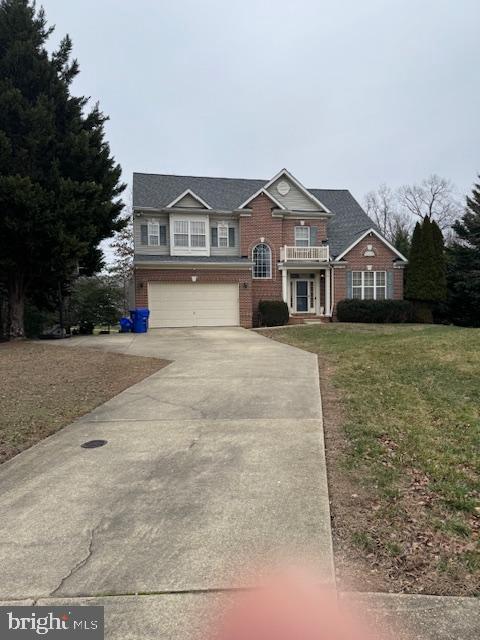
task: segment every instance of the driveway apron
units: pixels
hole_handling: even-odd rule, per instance
[[[284,561],[308,562],[327,581],[333,581],[333,564],[317,361],[314,355],[239,328],[153,330],[147,334],[74,338],[51,348],[92,347],[124,353],[170,359],[171,364],[0,467],[0,601],[31,599],[40,602],[96,602],[107,605],[108,637],[136,637],[189,638],[195,626],[187,621],[199,618],[198,610],[239,588],[256,584],[260,567]],[[107,439],[108,445],[95,449],[82,449],[79,444],[92,439]],[[144,615],[149,594],[149,616]]]

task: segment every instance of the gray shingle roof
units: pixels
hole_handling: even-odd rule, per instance
[[[327,235],[331,256],[337,256],[369,228],[377,228],[373,222],[348,190],[336,190],[310,189],[309,191],[327,207],[335,216],[327,220]]]
[[[184,176],[153,174],[134,173],[133,182],[133,206],[138,207],[146,207],[161,208],[166,206],[187,189],[190,189],[208,203],[213,209],[232,210],[236,208],[269,181],[259,180]]]
[[[231,211],[237,208],[246,200],[268,182],[268,180],[184,176],[157,174],[133,173],[133,207],[163,208],[187,189],[190,189],[204,200],[214,209]],[[335,215],[327,222],[327,232],[331,255],[337,256],[365,231],[375,225],[348,190],[308,189],[311,193],[327,207]]]

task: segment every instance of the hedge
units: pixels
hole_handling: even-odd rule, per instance
[[[398,323],[415,322],[415,309],[411,302],[404,300],[369,300],[347,299],[340,301],[337,305],[337,319],[342,322],[383,323]]]
[[[289,319],[289,312],[287,304],[283,301],[264,300],[259,302],[258,306],[259,316],[259,322],[260,326],[279,326],[287,324]]]

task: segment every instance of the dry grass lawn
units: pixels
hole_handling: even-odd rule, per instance
[[[104,352],[96,349],[68,348],[57,345],[23,341],[0,344],[0,464],[66,425],[132,385],[164,367],[169,361]]]
[[[340,586],[345,589],[420,592],[436,594],[480,595],[480,330],[426,325],[359,325],[339,324],[304,326],[263,332],[271,337],[318,354],[325,416],[325,432],[336,563]]]

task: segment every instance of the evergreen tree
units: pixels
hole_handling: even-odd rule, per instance
[[[427,322],[432,322],[432,310],[433,304],[446,300],[446,281],[443,237],[437,224],[431,221],[429,217],[425,217],[422,222],[416,224],[412,238],[406,282],[406,297],[416,303],[418,319]]]
[[[410,250],[411,244],[411,239],[409,231],[405,228],[401,226],[397,226],[392,239],[392,243],[395,248],[407,258],[409,257]]]
[[[50,56],[44,46],[53,29],[47,26],[43,9],[37,12],[30,0],[0,0],[0,267],[8,290],[9,332],[12,337],[24,336],[23,313],[26,298],[31,291],[46,298],[62,296],[73,274],[82,266],[86,274],[99,270],[103,257],[98,248],[99,242],[122,228],[124,222],[119,218],[123,205],[119,197],[124,188],[120,181],[121,168],[114,161],[104,137],[105,117],[96,106],[86,114],[87,99],[70,95],[71,82],[78,72],[78,62],[70,60],[72,44],[68,36],[63,39],[57,51]]]
[[[417,222],[413,232],[410,251],[408,268],[406,282],[405,297],[412,300],[420,299],[419,296],[423,294],[422,277],[424,265],[423,256],[423,227],[421,223]]]
[[[471,196],[467,198],[467,204],[465,212],[461,220],[452,225],[460,241],[454,243],[449,250],[448,273],[448,299],[451,319],[457,324],[469,326],[480,326],[480,183],[475,183]]]
[[[434,291],[431,293],[435,295],[437,302],[444,302],[447,297],[446,259],[444,239],[443,234],[439,226],[435,220],[431,220],[431,230],[433,243],[434,257],[433,267],[434,271]]]

